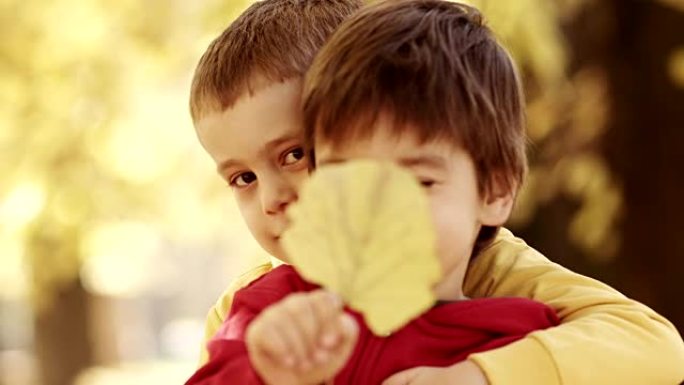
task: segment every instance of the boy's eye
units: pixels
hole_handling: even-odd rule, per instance
[[[245,172],[240,174],[235,177],[230,181],[230,185],[236,187],[246,187],[248,186],[256,180],[256,176],[254,173],[250,172]]]
[[[432,187],[436,182],[433,180],[419,180],[420,183],[422,187],[428,188]]]
[[[304,150],[301,148],[296,148],[286,153],[283,161],[284,165],[290,165],[295,163],[302,159],[304,156]]]

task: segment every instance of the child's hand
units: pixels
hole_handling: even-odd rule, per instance
[[[358,332],[358,326],[353,318],[348,314],[344,313],[342,303],[338,297],[322,289],[310,292],[292,294],[263,311],[248,327],[246,333],[246,343],[252,365],[265,383],[271,385],[307,385],[318,384],[333,378],[346,363],[356,343]]]
[[[402,371],[393,375],[384,381],[381,385],[421,385],[444,384],[475,385],[490,385],[485,376],[477,364],[467,360],[448,367],[441,368],[435,367],[418,367]]]

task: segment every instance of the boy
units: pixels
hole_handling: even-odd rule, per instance
[[[360,7],[356,1],[320,1],[275,0],[255,3],[211,45],[199,64],[193,84],[191,108],[200,141],[219,166],[219,172],[233,187],[238,204],[251,232],[263,247],[276,257],[284,257],[278,239],[286,224],[284,213],[288,205],[296,199],[298,186],[308,175],[309,159],[303,149],[300,96],[302,78],[316,52],[339,23]],[[530,384],[593,384],[598,383],[671,384],[682,380],[684,354],[681,339],[671,324],[648,308],[625,298],[614,290],[591,279],[574,274],[550,262],[503,228],[491,243],[480,251],[469,266],[464,284],[464,293],[470,297],[503,296],[523,296],[544,302],[557,310],[563,324],[555,329],[537,333],[503,348],[470,356],[467,361],[454,365],[448,373],[455,381],[469,375],[479,379],[483,371],[491,384],[524,382]],[[233,292],[271,269],[271,265],[263,265],[245,275],[220,300],[209,316],[207,334],[212,337],[228,313]],[[425,369],[417,372],[428,377],[432,371]]]

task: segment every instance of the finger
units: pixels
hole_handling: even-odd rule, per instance
[[[294,361],[294,366],[300,367],[308,362],[308,350],[306,344],[306,336],[302,335],[297,319],[290,314],[290,311],[283,311],[279,313],[278,321],[280,321],[272,326],[285,342],[287,351],[282,357],[281,359],[291,361],[285,357],[291,357]]]
[[[356,345],[357,339],[358,339],[359,329],[358,325],[352,316],[348,314],[342,313],[333,321],[330,323],[336,326],[341,337],[339,343],[333,348],[325,350],[329,356],[325,366],[329,371],[332,378],[341,370],[345,367]]]
[[[328,363],[332,357],[346,356],[355,344],[358,331],[358,326],[353,318],[349,315],[342,312],[337,314],[335,318],[329,320],[323,325],[321,334],[324,338],[320,338],[314,354],[314,360],[318,363]],[[345,347],[345,349],[341,349],[344,342],[352,347]]]
[[[339,349],[339,354],[346,356],[350,355],[356,344],[359,332],[359,327],[355,319],[350,314],[344,313],[338,317],[337,324],[338,322],[341,337]]]
[[[348,338],[357,336],[359,331],[359,325],[355,319],[352,315],[347,313],[340,314],[339,320],[340,326],[344,336]]]
[[[324,289],[320,289],[316,291],[317,295],[321,296],[334,310],[341,310],[344,306],[342,299],[337,293]]]
[[[324,324],[320,334],[319,333],[318,347],[322,350],[329,350],[338,347],[342,339],[344,334],[339,321],[333,318]]]
[[[265,322],[254,322],[247,331],[247,336],[248,346],[253,347],[265,355],[283,365],[290,367],[294,365],[294,358],[289,354],[287,342],[276,329],[270,327],[266,319]]]
[[[338,314],[342,310],[343,306],[342,302],[339,296],[331,292],[321,289],[309,293],[310,303],[317,318],[322,322],[327,322]]]
[[[286,305],[286,310],[289,316],[293,321],[291,323],[292,327],[297,329],[301,341],[304,345],[305,357],[304,365],[301,369],[308,369],[314,357],[317,343],[317,336],[323,324],[317,318],[314,312],[311,297],[307,295],[302,295]]]
[[[320,325],[324,325],[318,332],[318,345],[324,348],[334,346],[339,339],[338,332],[334,326],[334,320],[341,312],[343,307],[341,299],[336,294],[323,290],[312,292],[312,299],[311,303],[312,309]]]

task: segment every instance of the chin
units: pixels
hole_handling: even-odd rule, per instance
[[[281,261],[289,264],[289,260],[285,255],[285,253],[281,245],[278,241],[274,241],[276,242],[271,243],[268,248],[265,248],[268,253],[273,257]]]

